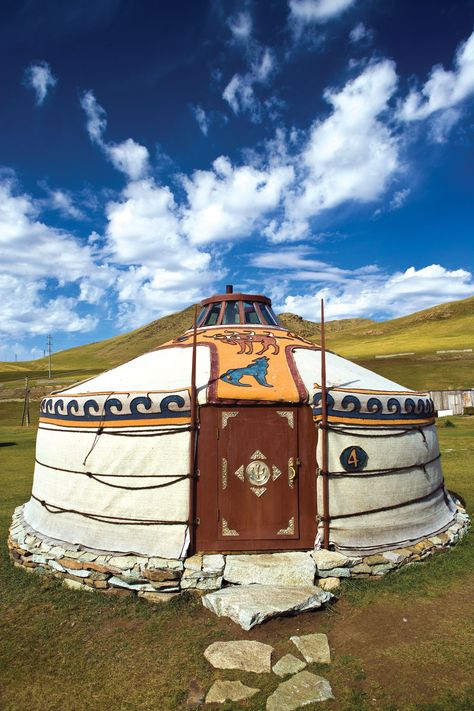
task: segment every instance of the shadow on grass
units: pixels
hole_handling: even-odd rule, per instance
[[[4,447],[15,446],[18,444],[15,442],[0,442],[0,447]]]

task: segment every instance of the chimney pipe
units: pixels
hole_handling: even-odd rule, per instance
[[[228,284],[227,286],[226,284],[226,293],[228,294],[232,294],[233,292],[233,286],[232,284]]]

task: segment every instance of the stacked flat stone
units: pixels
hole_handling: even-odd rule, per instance
[[[23,505],[14,511],[8,542],[11,557],[15,565],[28,571],[52,575],[63,580],[68,587],[80,590],[133,594],[153,602],[165,601],[184,590],[217,590],[225,584],[307,586],[318,585],[325,590],[334,590],[341,578],[379,576],[405,565],[419,562],[436,552],[452,547],[466,532],[469,526],[469,518],[462,507],[458,506],[455,523],[443,532],[409,546],[362,557],[349,557],[335,551],[326,550],[245,555],[199,554],[183,560],[169,559],[91,550],[45,537],[37,533],[23,519]]]

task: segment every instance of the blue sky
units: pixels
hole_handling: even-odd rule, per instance
[[[0,360],[42,356],[47,333],[52,333],[55,350],[70,347],[130,330],[220,290],[230,281],[240,290],[270,294],[276,307],[317,321],[321,295],[325,298],[327,318],[392,318],[440,303],[473,295],[474,129],[474,2],[470,0],[263,0],[253,2],[216,0],[163,3],[112,0],[24,1],[1,2],[0,217]]]

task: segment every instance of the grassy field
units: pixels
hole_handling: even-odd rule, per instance
[[[327,323],[327,348],[345,357],[354,360],[402,385],[420,390],[473,388],[474,352],[438,354],[437,350],[453,350],[474,349],[474,297],[441,305],[405,317],[384,322],[376,322],[365,319],[347,319]],[[53,381],[48,381],[47,359],[16,363],[0,362],[0,399],[22,398],[24,388],[24,380],[27,376],[33,389],[33,396],[38,398],[47,392],[77,380],[82,380],[136,357],[179,335],[192,324],[193,306],[132,331],[113,338],[53,354]],[[315,342],[319,342],[320,327],[318,323],[306,320],[292,314],[281,314],[281,321],[286,328]],[[377,356],[405,352],[414,353],[409,357],[378,359]]]
[[[215,678],[238,679],[262,691],[246,703],[215,706],[226,711],[241,708],[257,711],[265,708],[265,699],[280,681],[274,674],[259,675],[213,670],[202,656],[207,645],[216,640],[253,639],[273,644],[276,658],[294,649],[288,637],[315,631],[328,633],[334,662],[329,666],[312,665],[310,669],[330,679],[337,700],[323,704],[328,711],[466,711],[474,708],[473,672],[474,668],[474,537],[472,533],[451,551],[377,581],[345,583],[339,601],[323,611],[272,621],[246,633],[229,621],[216,618],[203,608],[199,598],[189,594],[161,606],[127,598],[64,590],[56,580],[18,570],[9,561],[5,542],[13,508],[28,499],[31,489],[34,454],[35,427],[19,428],[20,403],[0,403],[1,502],[0,507],[0,708],[4,711],[177,711],[188,709],[187,700],[192,689],[206,692]],[[474,497],[474,417],[452,418],[453,428],[440,421],[439,430],[444,470],[448,486],[464,498],[472,516]],[[306,709],[322,709],[316,704]]]

